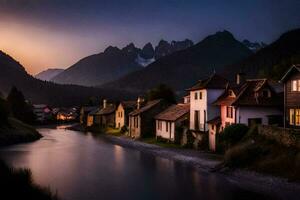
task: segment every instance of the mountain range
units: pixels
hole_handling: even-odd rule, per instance
[[[108,98],[112,100],[117,100],[121,98],[126,98],[134,96],[127,92],[108,90],[96,88],[92,88],[80,86],[70,85],[61,85],[50,82],[39,80],[33,77],[27,73],[22,65],[10,56],[4,52],[0,51],[0,90],[5,97],[9,92],[12,86],[16,86],[19,90],[23,91],[25,98],[33,103],[41,103],[48,104],[54,106],[68,106],[81,105],[87,102],[91,97],[95,97],[99,100],[103,98]]]
[[[53,78],[59,74],[64,71],[64,69],[52,68],[45,70],[41,72],[36,75],[35,74],[35,78],[46,81],[50,81]]]
[[[120,89],[130,91],[134,91],[143,92],[161,83],[167,84],[177,91],[182,91],[187,88],[199,79],[214,72],[212,71],[220,72],[228,65],[239,62],[253,54],[253,52],[242,43],[235,39],[231,33],[227,31],[221,31],[207,37],[198,43],[186,49],[174,52],[157,60],[148,66],[125,76],[115,81],[100,86],[101,88]]]
[[[138,48],[132,43],[121,49],[117,47],[110,46],[106,48],[104,52],[86,57],[80,60],[76,63],[62,72],[52,78],[51,81],[58,83],[65,84],[74,84],[78,85],[91,86],[100,85],[117,79],[134,71],[140,70],[156,60],[162,57],[170,54],[176,51],[182,50],[187,48],[193,45],[193,42],[190,40],[178,41],[173,41],[170,43],[164,40],[161,40],[158,45],[154,48],[151,43],[148,43],[141,49]]]

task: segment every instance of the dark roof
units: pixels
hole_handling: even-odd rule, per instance
[[[156,116],[155,115],[155,119],[170,121],[175,121],[183,116],[188,113],[189,113],[190,108],[190,104],[176,104],[178,105],[173,105],[167,108],[167,109],[160,113]]]
[[[219,116],[216,117],[206,122],[209,124],[212,124],[216,125],[221,124],[221,117]]]
[[[234,89],[229,86],[229,88],[213,103],[214,105],[241,106],[279,106],[281,105],[281,101],[280,97],[269,84],[267,79],[250,79],[240,86]],[[270,89],[272,96],[270,97],[264,97],[260,95],[261,96],[255,97],[255,93],[266,87]],[[229,90],[233,90],[235,95],[234,97],[229,96],[228,94]]]
[[[90,113],[92,111],[97,109],[99,107],[95,106],[86,106],[82,107],[82,108],[85,113]]]
[[[100,110],[99,109],[98,107],[97,109],[95,109],[89,112],[88,115],[93,115],[98,114],[96,113]]]
[[[106,107],[99,110],[98,111],[98,112],[94,114],[98,115],[106,115],[114,113],[116,109],[116,106],[113,104],[108,104]]]
[[[135,109],[137,105],[137,101],[123,101],[119,103],[123,106],[124,109]]]
[[[300,72],[300,65],[298,64],[299,65],[294,65],[291,67],[289,69],[284,75],[280,81],[283,82],[285,82],[289,76],[293,71],[297,71]]]
[[[221,76],[214,73],[212,76],[206,79],[198,81],[199,82],[187,90],[192,91],[202,89],[224,89],[226,88],[228,84],[228,80]]]
[[[161,102],[163,100],[159,99],[157,100],[155,100],[147,102],[145,106],[141,107],[140,109],[136,109],[130,113],[128,114],[133,116],[136,115],[137,115],[149,110],[150,109]]]

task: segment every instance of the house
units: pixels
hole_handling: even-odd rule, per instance
[[[281,81],[284,85],[284,127],[291,128],[300,129],[300,65],[293,65],[286,73],[282,78]]]
[[[189,104],[190,102],[190,95],[187,95],[183,97],[183,103],[185,104]]]
[[[124,102],[120,102],[116,110],[115,116],[115,120],[116,128],[122,128],[124,126],[128,127],[129,125],[129,113],[133,111],[136,107],[137,102],[135,101],[122,101]]]
[[[87,124],[88,118],[88,114],[94,110],[98,109],[98,107],[94,106],[83,106],[82,108],[81,106],[80,113],[80,124],[82,124],[86,126]],[[90,117],[89,122],[91,119]]]
[[[57,108],[53,114],[55,114],[56,118],[56,120],[61,121],[71,121],[76,120],[77,116],[78,116],[77,111],[75,108],[63,108],[59,109]]]
[[[42,104],[34,104],[33,107],[33,111],[36,116],[36,120],[39,122],[44,122],[50,119],[52,115],[52,111],[50,107],[48,105]]]
[[[116,108],[115,104],[108,104],[106,99],[104,99],[103,102],[103,107],[99,109],[93,113],[93,124],[94,122],[95,126],[99,126],[102,128],[111,127],[115,127],[115,114]]]
[[[218,116],[213,120],[209,121],[209,146],[211,150],[215,150],[216,138],[217,134],[223,131],[224,128],[232,124],[244,124],[248,126],[255,124],[260,124],[269,125],[274,124],[278,125],[282,124],[282,95],[278,94],[271,86],[267,79],[250,79],[242,83],[238,84],[234,83],[229,85],[225,92],[212,104],[217,106],[220,110],[220,116]]]
[[[162,138],[168,140],[172,142],[179,142],[181,138],[180,134],[184,133],[183,132],[183,128],[181,131],[180,129],[184,127],[184,126],[189,127],[189,115],[190,105],[188,104],[176,104],[178,105],[173,105],[167,108],[167,109],[155,116],[156,124],[156,138]]]
[[[140,98],[138,98],[137,105],[137,109],[129,113],[129,135],[133,138],[140,138],[142,137],[154,135],[155,131],[155,122],[154,117],[161,112],[167,107],[167,104],[162,100],[157,100],[149,101],[143,106],[140,104],[142,103]]]
[[[95,108],[97,109],[94,109],[88,113],[87,118],[86,126],[89,127],[93,126],[93,125],[97,123],[95,123],[96,119],[96,116],[100,109],[99,108]]]
[[[190,130],[195,133],[203,133],[208,131],[208,126],[207,121],[213,119],[219,115],[219,108],[211,104],[225,91],[228,84],[227,80],[218,74],[214,73],[214,74],[205,80],[201,80],[187,91],[191,92],[190,93]]]

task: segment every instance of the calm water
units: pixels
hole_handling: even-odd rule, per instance
[[[266,197],[240,189],[235,185],[230,184],[226,179],[214,174],[200,172],[191,166],[163,158],[140,152],[136,150],[115,145],[100,137],[96,138],[91,135],[57,128],[58,129],[42,129],[38,130],[45,136],[41,140],[28,144],[11,146],[0,150],[0,156],[6,161],[16,167],[26,167],[32,169],[34,180],[38,183],[44,186],[50,186],[51,189],[58,192],[59,196],[66,200],[127,199],[133,200],[138,199],[204,199],[202,200],[217,199],[266,199]]]

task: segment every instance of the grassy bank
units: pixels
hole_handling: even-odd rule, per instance
[[[13,118],[9,118],[7,124],[1,126],[0,129],[0,146],[15,144],[19,143],[28,142],[34,141],[41,138],[42,136],[32,127],[18,120]]]
[[[298,148],[292,147],[287,147],[283,146],[276,142],[259,135],[255,129],[249,130],[247,134],[241,139],[241,141],[229,148],[226,152],[224,158],[224,165],[231,168],[243,168],[256,171],[258,172],[287,178],[291,180],[298,181],[300,180],[300,152]]]
[[[2,199],[19,199],[42,200],[58,200],[58,199],[57,195],[51,193],[51,192],[48,188],[44,188],[37,185],[33,183],[32,178],[32,176],[30,170],[26,169],[16,169],[8,167],[4,162],[0,161],[0,192],[1,190],[0,197]]]

